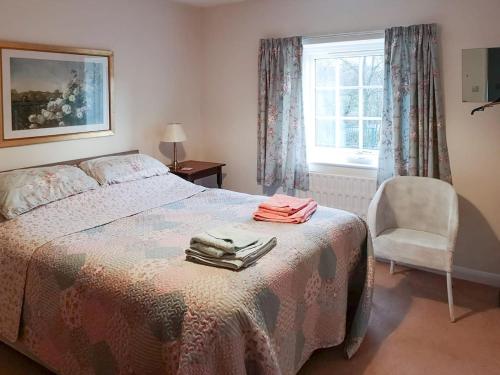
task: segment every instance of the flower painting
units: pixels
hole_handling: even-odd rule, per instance
[[[81,50],[64,53],[41,50],[6,48],[0,45],[2,57],[2,137],[0,145],[4,147],[60,140],[72,139],[112,134],[110,114],[111,97],[110,92],[111,53],[107,51]],[[75,52],[91,52],[87,54]]]
[[[29,59],[11,58],[11,86],[12,124],[14,130],[31,129],[83,125],[103,122],[103,109],[101,97],[102,89],[103,65],[95,63],[71,62],[46,60],[40,61]]]

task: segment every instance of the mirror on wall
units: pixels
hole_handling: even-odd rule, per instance
[[[466,102],[485,103],[494,101],[500,97],[500,47],[498,48],[479,48],[462,50],[462,101]]]

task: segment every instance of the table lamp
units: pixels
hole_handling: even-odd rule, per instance
[[[173,169],[177,170],[178,166],[177,155],[176,143],[186,141],[186,136],[181,123],[171,123],[166,126],[162,139],[163,142],[173,143],[174,150]]]

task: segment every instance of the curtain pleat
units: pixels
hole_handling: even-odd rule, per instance
[[[261,40],[259,58],[259,92],[257,182],[267,188],[275,188],[282,187],[287,190],[297,189],[302,190],[309,190],[309,172],[306,157],[306,146],[302,96],[302,58],[303,46],[301,37]]]
[[[390,28],[385,31],[385,57],[384,102],[379,157],[378,184],[395,175],[425,176],[437,178],[451,183],[451,173],[447,146],[438,57],[437,25],[432,24]]]

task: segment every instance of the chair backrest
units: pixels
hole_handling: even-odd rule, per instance
[[[403,228],[424,231],[447,236],[449,227],[450,215],[455,215],[454,206],[457,199],[455,191],[451,185],[443,181],[434,178],[405,176],[399,176],[386,181],[381,199],[383,199],[387,210],[386,217],[391,227],[398,228]]]

